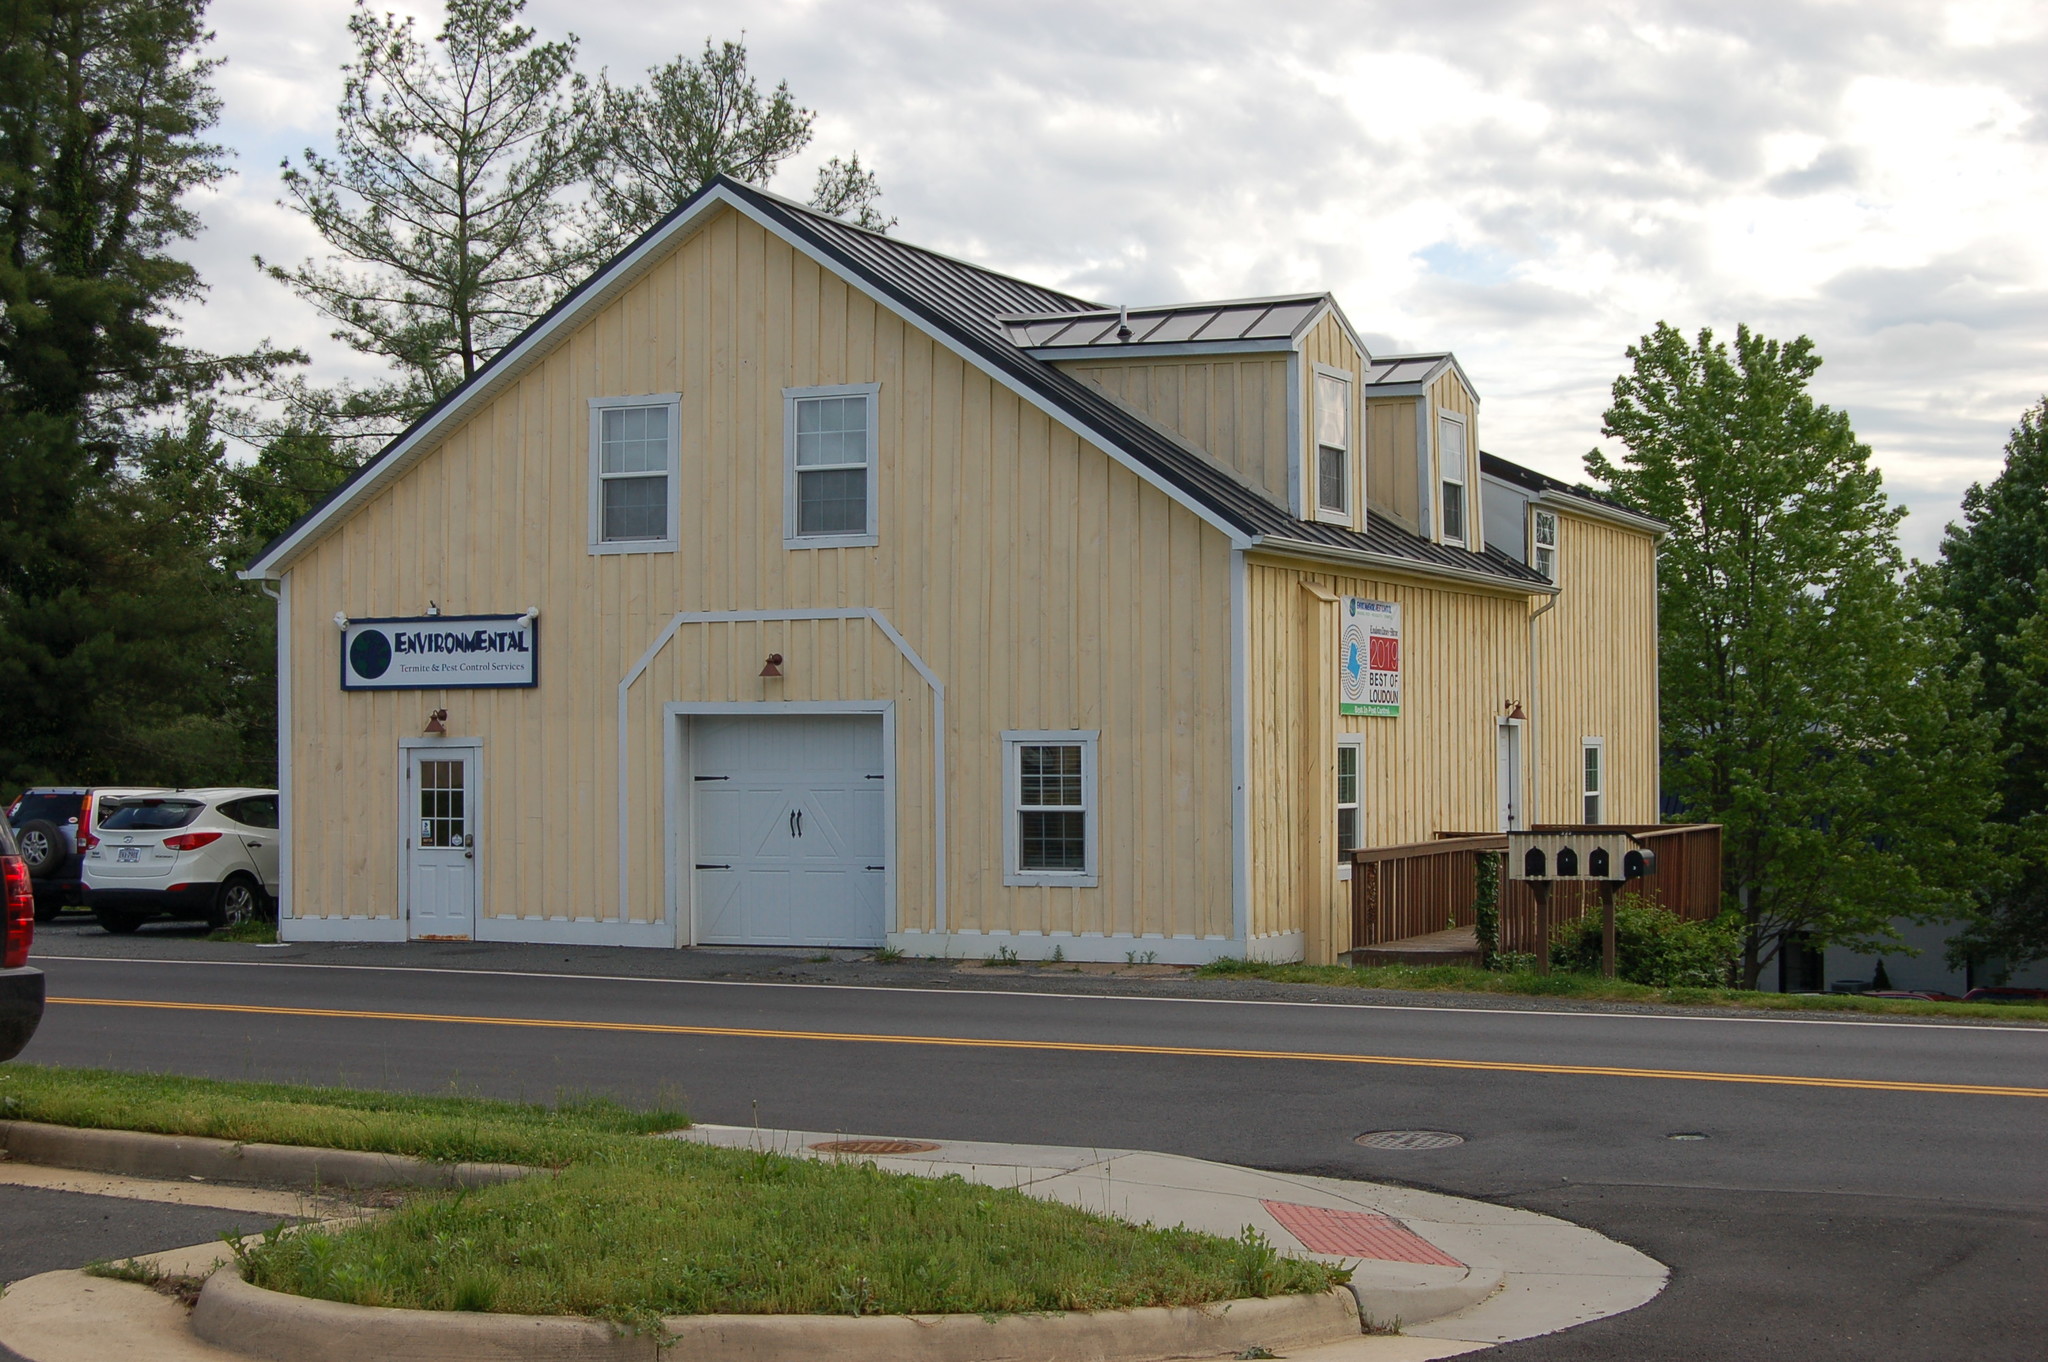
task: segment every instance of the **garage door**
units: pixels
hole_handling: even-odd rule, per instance
[[[699,718],[691,721],[692,849],[697,940],[705,944],[876,946],[885,940],[884,774],[882,721],[879,716],[791,716],[768,718]]]

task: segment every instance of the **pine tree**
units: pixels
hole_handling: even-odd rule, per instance
[[[1681,800],[1688,818],[1725,824],[1725,885],[1745,915],[1744,983],[1751,987],[1791,934],[1870,950],[1895,941],[1892,919],[1959,915],[1992,865],[1982,832],[1994,770],[1990,729],[1976,709],[1978,668],[1957,665],[1953,618],[1907,591],[1895,532],[1903,511],[1891,505],[1846,415],[1816,403],[1806,390],[1821,361],[1806,337],[1782,344],[1740,328],[1732,349],[1703,329],[1695,343],[1664,324],[1628,351],[1632,370],[1617,379],[1602,429],[1625,447],[1619,460],[1592,451],[1586,467],[1618,496],[1672,526],[1660,554],[1660,658],[1665,791]]]

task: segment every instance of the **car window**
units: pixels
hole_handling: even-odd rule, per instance
[[[84,796],[74,793],[40,793],[31,791],[24,794],[9,815],[9,821],[18,827],[33,819],[45,819],[61,826],[77,819]]]
[[[169,830],[186,826],[194,820],[203,807],[200,802],[180,799],[143,799],[123,802],[100,820],[102,830]]]
[[[234,821],[245,826],[262,829],[275,829],[278,825],[277,797],[273,796],[252,796],[220,804],[219,811]]]

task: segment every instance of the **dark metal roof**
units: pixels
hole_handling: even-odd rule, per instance
[[[1369,364],[1362,386],[1367,387],[1412,384],[1426,381],[1452,358],[1448,351],[1422,354],[1375,357]]]
[[[1021,348],[1119,347],[1124,345],[1210,343],[1225,344],[1250,340],[1287,340],[1293,338],[1327,302],[1326,293],[1275,298],[1114,309],[1094,309],[1076,316],[1063,309],[1051,315],[1018,315],[999,319],[1010,340]],[[1127,323],[1131,334],[1126,338],[1118,334]]]
[[[1492,476],[1536,492],[1548,492],[1573,497],[1620,511],[1660,525],[1665,523],[1653,516],[1629,506],[1613,497],[1583,485],[1573,485],[1482,450],[1480,457],[1482,475]]]

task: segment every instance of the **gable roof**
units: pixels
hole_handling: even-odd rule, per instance
[[[1096,389],[1014,345],[1004,319],[1103,312],[1100,305],[863,229],[722,175],[708,183],[529,327],[478,373],[429,411],[255,558],[243,576],[273,578],[290,559],[437,443],[437,438],[487,397],[503,389],[548,351],[554,336],[618,294],[665,253],[667,245],[720,205],[732,207],[894,309],[1223,532],[1240,548],[1266,548],[1421,571],[1538,592],[1555,590],[1537,574],[1506,556],[1437,545],[1372,516],[1365,532],[1298,518],[1218,462],[1181,442]]]
[[[1528,467],[1482,451],[1480,457],[1482,475],[1493,477],[1537,494],[1538,500],[1551,501],[1566,499],[1579,504],[1578,508],[1602,518],[1618,521],[1659,536],[1669,533],[1669,526],[1663,521],[1627,506],[1613,497],[1582,485],[1572,485]]]

